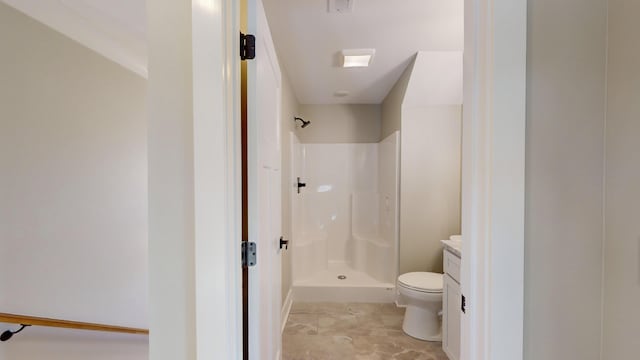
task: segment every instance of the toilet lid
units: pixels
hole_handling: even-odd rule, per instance
[[[414,290],[426,292],[442,292],[443,288],[443,274],[434,273],[428,272],[411,272],[399,276],[398,281],[401,285]]]

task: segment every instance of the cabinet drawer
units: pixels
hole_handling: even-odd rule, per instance
[[[444,252],[444,272],[452,277],[456,282],[460,283],[460,259],[456,255],[446,250]]]

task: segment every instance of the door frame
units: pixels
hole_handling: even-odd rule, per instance
[[[238,39],[240,24],[240,6],[236,0],[197,0],[192,2],[191,33],[192,38],[193,134],[194,208],[195,236],[194,259],[195,287],[196,359],[222,358],[229,359],[242,359],[242,266],[241,259],[242,217],[242,194],[241,173],[242,169],[241,126],[240,45]]]
[[[463,230],[462,290],[467,302],[467,311],[462,320],[462,360],[515,360],[523,358],[524,302],[524,195],[526,77],[527,0],[465,0],[465,42],[464,81],[465,107],[463,125]],[[210,163],[227,170],[230,178],[216,190],[236,195],[224,204],[216,205],[226,209],[228,223],[220,225],[226,229],[228,243],[225,250],[230,260],[218,264],[217,268],[225,271],[230,291],[217,292],[215,304],[227,304],[226,320],[207,325],[235,344],[225,348],[225,358],[242,359],[241,340],[229,338],[228,325],[235,324],[234,334],[239,335],[242,326],[240,268],[238,261],[230,259],[239,256],[239,210],[241,206],[237,183],[228,180],[238,179],[241,165],[239,133],[239,104],[240,90],[237,36],[239,29],[239,14],[232,0],[217,0],[225,11],[218,13],[226,41],[217,42],[224,70],[215,77],[223,89],[225,122],[220,122],[217,130],[227,134],[228,150],[224,155],[208,159]],[[194,50],[194,69],[199,54]]]
[[[463,201],[462,225],[463,247],[461,287],[466,300],[466,313],[462,314],[462,329],[461,358],[465,360],[515,360],[523,358],[524,342],[524,247],[526,104],[527,0],[465,0],[464,96],[462,186]]]
[[[147,85],[148,120],[149,276],[149,357],[154,360],[193,359],[242,359],[241,260],[241,163],[240,106],[239,9],[237,0],[157,1],[149,0],[146,4],[149,48],[149,79]]]

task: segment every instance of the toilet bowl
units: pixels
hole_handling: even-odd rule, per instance
[[[442,309],[443,287],[443,274],[424,272],[411,272],[399,276],[397,282],[398,294],[400,298],[398,302],[406,305],[406,310],[403,322],[403,331],[410,336],[418,339],[430,341],[442,341],[442,334],[440,313]]]

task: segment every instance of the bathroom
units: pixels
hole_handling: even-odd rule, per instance
[[[459,311],[447,316],[444,307],[459,309],[460,222],[463,16],[462,0],[439,6],[429,2],[411,2],[401,9],[378,1],[367,3],[347,1],[311,6],[295,5],[294,1],[263,1],[282,71],[280,142],[282,158],[282,235],[290,241],[282,254],[282,322],[283,358],[395,358],[412,354],[413,358],[457,359],[459,355]],[[355,50],[369,52],[368,67],[345,68],[346,55]],[[383,12],[403,21],[393,21],[384,29],[375,29],[376,14]],[[393,42],[401,33],[424,34],[417,39]],[[328,25],[334,27],[329,38],[320,40]],[[318,39],[313,43],[295,41],[301,37]],[[300,17],[316,19],[302,25]],[[443,275],[446,265],[455,275]],[[339,12],[331,6],[346,6]],[[327,56],[332,57],[332,64],[326,65]]]

